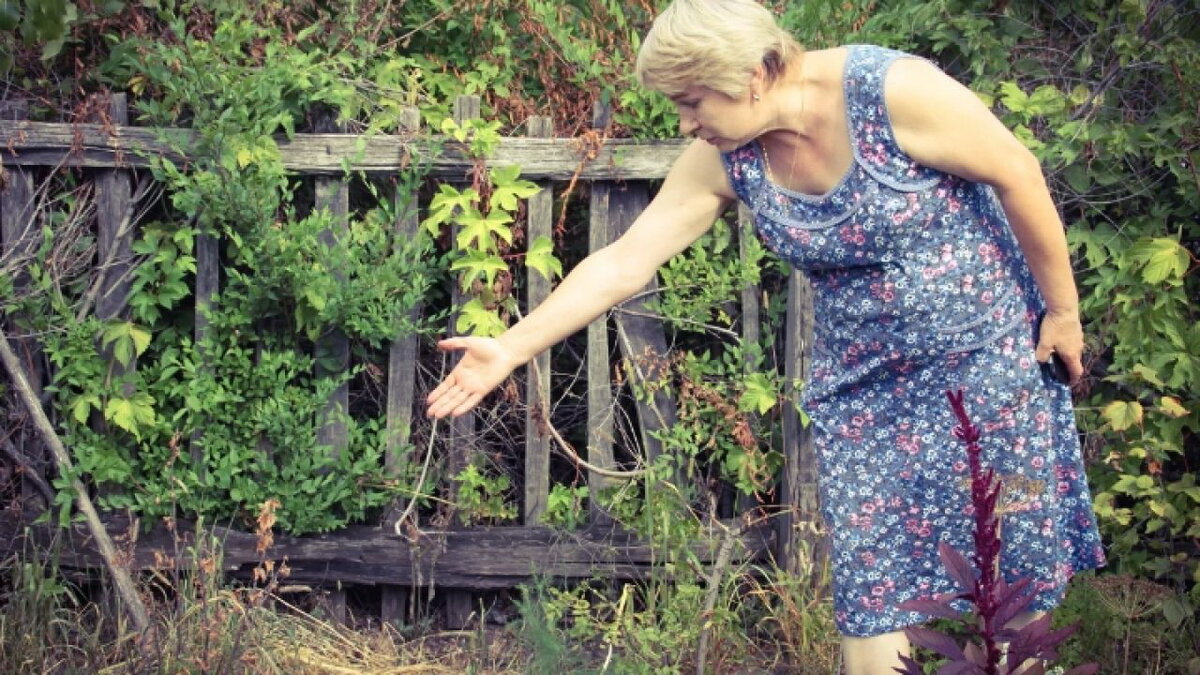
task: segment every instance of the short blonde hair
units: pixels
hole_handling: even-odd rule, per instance
[[[655,20],[639,51],[636,64],[636,75],[642,85],[670,96],[678,95],[691,86],[702,86],[735,98],[744,94],[755,67],[763,65],[769,83],[782,76],[788,62],[803,49],[787,32],[780,28],[771,12],[753,0],[674,0]]]

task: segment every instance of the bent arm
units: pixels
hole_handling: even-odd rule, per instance
[[[733,196],[716,150],[704,143],[692,143],[676,161],[658,193],[625,234],[616,241],[584,259],[564,279],[543,303],[496,339],[461,337],[440,341],[439,349],[463,352],[463,357],[448,376],[428,395],[428,414],[435,417],[465,414],[515,369],[552,345],[587,325],[613,306],[633,295],[646,285],[660,265],[684,249],[708,230]]]
[[[731,195],[718,152],[706,144],[697,142],[689,145],[676,161],[658,193],[626,232],[614,242],[588,256],[571,271],[545,301],[498,338],[519,363],[526,362],[545,349],[581,329],[609,309],[642,289],[653,277],[658,267],[683,250],[707,231],[729,202]]]
[[[898,143],[917,163],[993,186],[1047,306],[1047,320],[1043,325],[1043,339],[1038,346],[1038,359],[1046,360],[1052,350],[1059,353],[1067,363],[1073,382],[1082,374],[1082,335],[1078,315],[1079,300],[1064,230],[1037,159],[971,91],[929,63],[914,59],[901,59],[892,66],[886,84],[885,95]]]

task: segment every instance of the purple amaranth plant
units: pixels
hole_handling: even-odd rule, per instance
[[[965,409],[963,390],[946,393],[958,424],[952,433],[966,445],[970,469],[974,549],[970,562],[958,551],[944,541],[939,544],[939,558],[962,592],[914,599],[901,604],[902,609],[961,622],[974,638],[961,647],[952,636],[921,625],[904,629],[912,644],[950,659],[936,671],[938,675],[1044,675],[1046,663],[1058,659],[1056,648],[1077,629],[1078,625],[1056,630],[1051,628],[1051,618],[1048,613],[1021,627],[1008,627],[1010,622],[1029,607],[1034,598],[1031,578],[1022,577],[1009,584],[1000,573],[999,563],[1002,546],[997,502],[1001,492],[1001,482],[991,467],[984,469],[981,462],[980,429],[973,424]],[[894,669],[906,675],[923,675],[923,666],[910,656],[900,655],[905,668]],[[1086,664],[1074,668],[1063,675],[1090,675],[1098,670],[1098,664]],[[967,601],[975,612],[960,612],[951,604],[956,600]],[[1031,659],[1036,662],[1023,669],[1023,664]]]

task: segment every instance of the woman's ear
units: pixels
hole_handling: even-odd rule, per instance
[[[765,68],[761,63],[754,68],[751,75],[748,89],[751,96],[755,101],[764,92],[767,86],[767,74]]]

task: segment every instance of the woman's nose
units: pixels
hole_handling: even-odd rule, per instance
[[[688,115],[681,113],[680,115],[679,122],[681,135],[686,136],[690,136],[695,133],[699,126],[695,119]]]

